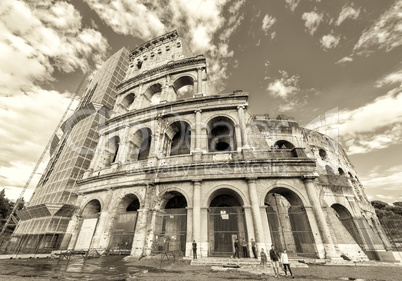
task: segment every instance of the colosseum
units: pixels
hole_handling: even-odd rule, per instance
[[[96,250],[103,253],[123,253],[138,257],[149,256],[169,251],[177,251],[188,257],[192,257],[192,241],[198,242],[198,257],[230,257],[234,251],[233,241],[238,238],[251,253],[251,240],[255,241],[257,248],[268,250],[273,243],[280,252],[286,248],[291,255],[335,260],[344,257],[354,260],[385,259],[388,255],[389,243],[351,163],[342,147],[326,135],[300,127],[293,118],[287,116],[251,115],[248,106],[248,93],[238,90],[228,93],[215,93],[209,79],[206,58],[202,55],[193,56],[175,30],[142,44],[130,52],[124,47],[108,59],[89,82],[76,110],[62,125],[63,136],[53,138],[50,160],[27,207],[18,212],[20,221],[13,234],[9,249],[24,253],[60,250]]]

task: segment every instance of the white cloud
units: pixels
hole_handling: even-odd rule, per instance
[[[245,0],[234,1],[228,6],[229,0],[177,0],[165,1],[163,5],[151,2],[143,3],[137,0],[116,0],[104,2],[92,0],[85,0],[89,5],[100,17],[105,23],[111,26],[116,33],[131,35],[146,40],[174,29],[178,29],[180,36],[186,41],[193,52],[197,54],[203,53],[207,58],[210,77],[215,80],[213,84],[218,92],[222,88],[222,84],[227,77],[227,58],[233,56],[233,52],[228,50],[228,42],[231,36],[236,30],[241,23],[244,17],[239,14],[239,10],[244,6]],[[223,10],[226,6],[229,13],[229,17],[227,20],[223,15]]]
[[[38,83],[53,80],[52,74],[55,68],[65,72],[71,72],[77,69],[87,70],[91,63],[99,64],[105,57],[108,47],[106,39],[98,32],[92,29],[81,29],[81,17],[71,4],[64,2],[46,3],[36,6],[19,1],[6,0],[1,2],[0,7],[3,12],[0,21],[0,95],[11,95],[20,90],[28,91]]]
[[[293,13],[294,12],[300,1],[301,0],[286,0],[286,7],[290,9]]]
[[[382,170],[376,173],[369,173],[367,177],[363,177],[360,179],[362,183],[366,190],[367,194],[375,200],[377,199],[386,201],[390,203],[402,200],[402,195],[400,186],[402,181],[402,167],[400,164],[399,166],[395,166],[388,169]]]
[[[262,24],[262,29],[265,33],[267,35],[269,30],[273,25],[276,21],[276,18],[272,17],[267,14],[266,14],[263,19]]]
[[[300,90],[298,84],[299,76],[294,75],[290,77],[289,76],[286,71],[279,71],[282,77],[268,84],[267,89],[266,89],[272,97],[279,97],[286,100],[289,96],[291,96],[295,94]]]
[[[353,60],[353,58],[351,57],[343,57],[343,58],[336,62],[336,64],[341,64],[349,62],[352,62]]]
[[[309,12],[305,12],[302,16],[302,18],[305,22],[305,26],[311,35],[313,35],[322,21],[323,21],[323,14],[321,13],[317,13],[316,11],[313,11]]]
[[[349,6],[345,5],[342,9],[335,24],[338,26],[347,19],[351,19],[355,20],[359,17],[360,13],[360,9],[355,9],[352,4],[352,6]],[[353,2],[352,3],[353,5]]]
[[[335,36],[331,34],[326,34],[328,35],[324,35],[320,40],[321,43],[324,49],[326,50],[334,48],[338,45],[340,40],[340,36]]]
[[[402,88],[402,70],[394,73],[392,73],[388,75],[379,81],[377,83],[377,87],[381,87],[385,85],[399,84],[399,87]]]
[[[385,13],[381,15],[379,19],[370,27],[364,30],[361,36],[358,41],[355,45],[353,50],[355,54],[362,55],[368,55],[374,51],[378,49],[384,49],[388,52],[402,45],[402,24],[401,20],[402,8],[402,0],[397,0]]]

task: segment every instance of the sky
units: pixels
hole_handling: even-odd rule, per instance
[[[240,89],[249,93],[249,112],[253,114],[269,114],[273,119],[279,114],[291,115],[302,126],[332,133],[345,149],[370,200],[379,200],[391,203],[402,199],[402,0],[201,0],[101,0],[52,1],[48,0],[1,0],[0,5],[0,189],[5,188],[7,197],[17,199],[33,169],[86,72],[93,73],[105,60],[122,47],[132,50],[141,43],[175,29],[194,55],[204,54],[207,60],[210,83],[217,93],[228,93]],[[41,164],[25,194],[28,200],[46,164],[47,156]]]

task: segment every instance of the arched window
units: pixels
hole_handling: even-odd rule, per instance
[[[325,160],[327,157],[327,152],[323,149],[319,149],[319,154],[322,160]]]
[[[327,174],[331,174],[331,175],[335,174],[333,169],[331,169],[333,168],[328,165],[325,166],[327,173]]]
[[[233,121],[226,117],[215,117],[209,122],[207,127],[208,131],[208,148],[210,152],[231,151],[236,150],[235,131],[235,127]]]
[[[291,142],[284,140],[279,140],[275,142],[274,147],[274,148],[281,149],[293,149],[295,147]]]
[[[194,88],[194,81],[192,77],[188,76],[184,76],[179,78],[173,83],[173,87],[177,96],[178,99],[185,98],[193,97],[195,89]]]
[[[338,171],[339,175],[344,175],[345,173],[342,168],[338,168]]]
[[[108,141],[108,142],[104,152],[104,167],[109,166],[116,161],[118,153],[119,148],[120,138],[117,136],[113,137]]]
[[[177,121],[170,125],[166,131],[163,151],[165,155],[181,155],[190,153],[191,145],[191,130],[189,124],[183,121]]]
[[[150,150],[152,138],[152,133],[150,129],[148,128],[143,128],[141,129],[136,131],[129,143],[130,151],[130,155],[129,159],[132,160],[143,160],[148,158]]]
[[[142,106],[145,107],[152,105],[155,105],[160,103],[162,89],[162,85],[158,83],[149,87],[143,94],[144,98]]]
[[[131,94],[126,95],[123,100],[121,104],[125,109],[129,110],[130,106],[133,104],[135,97],[134,93],[129,93]]]

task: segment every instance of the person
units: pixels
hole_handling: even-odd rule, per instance
[[[271,245],[271,249],[269,253],[272,264],[273,269],[275,274],[275,277],[278,277],[279,273],[279,261],[280,257],[278,253],[275,249],[274,245]]]
[[[253,238],[251,240],[252,250],[254,257],[254,258],[258,258],[257,255],[256,243],[255,242]]]
[[[239,243],[237,237],[234,243],[235,252],[233,256],[233,258],[240,258],[239,253]]]
[[[242,239],[242,246],[243,256],[244,258],[248,258],[247,245],[247,243],[243,237]]]
[[[193,259],[197,259],[197,244],[194,239],[192,244],[193,254]]]
[[[286,249],[285,249],[283,253],[281,253],[280,259],[283,266],[284,267],[285,275],[287,275],[287,269],[288,269],[290,274],[293,279],[294,277],[291,270]]]
[[[265,253],[263,248],[261,248],[261,250],[260,254],[261,260],[260,265],[261,265],[265,268],[267,262],[267,258],[266,253]]]

